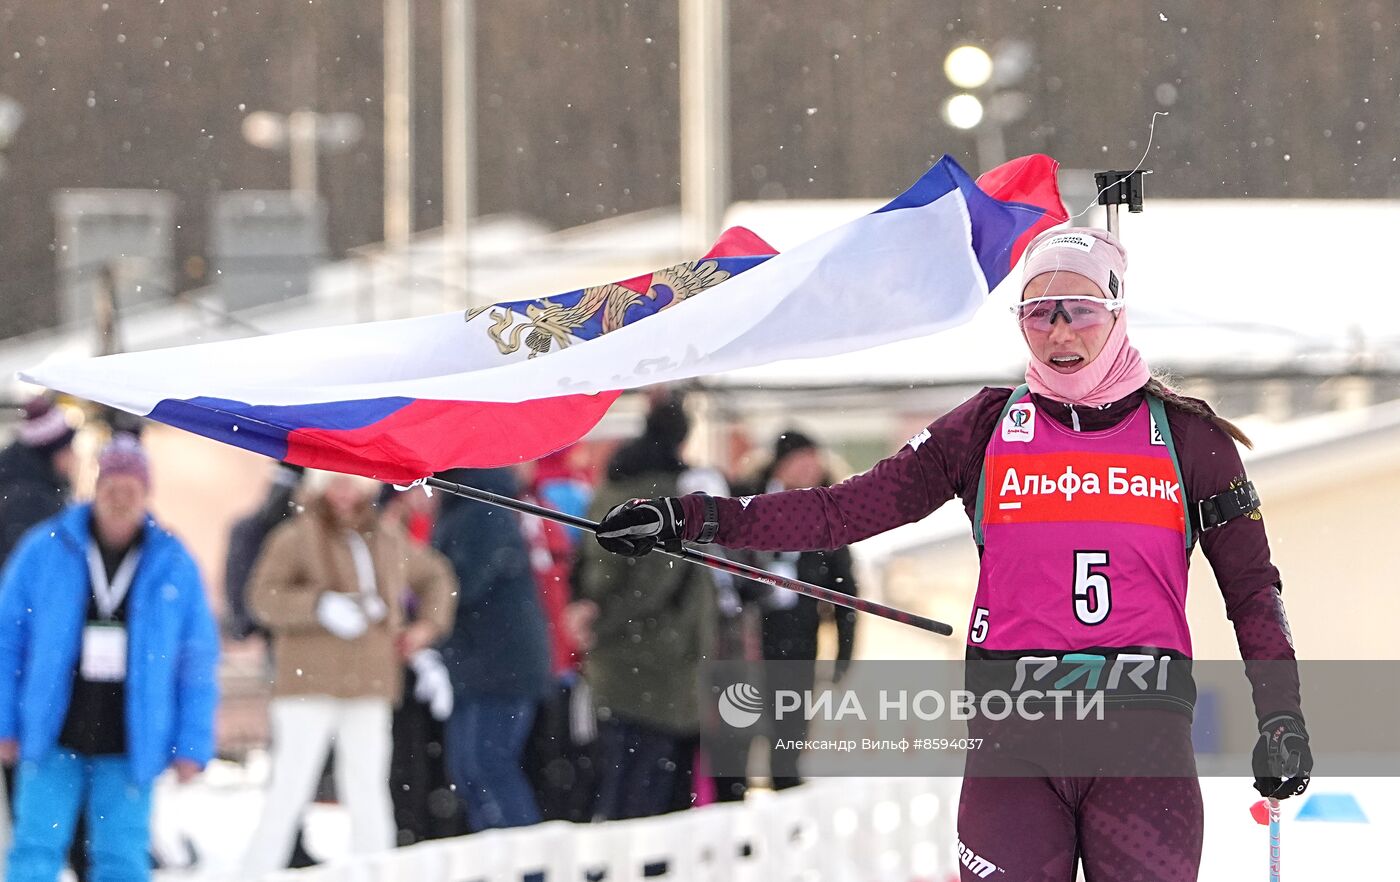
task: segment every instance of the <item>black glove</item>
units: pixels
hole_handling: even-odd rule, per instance
[[[683,510],[678,497],[663,497],[652,499],[633,499],[612,508],[598,523],[596,538],[600,546],[607,551],[629,557],[639,557],[648,553],[658,544],[679,548],[680,537],[684,522]]]
[[[1301,718],[1291,713],[1281,713],[1273,716],[1260,724],[1260,736],[1253,752],[1252,766],[1255,777],[1254,787],[1264,797],[1279,799],[1302,794],[1309,785],[1313,762],[1308,735]]]

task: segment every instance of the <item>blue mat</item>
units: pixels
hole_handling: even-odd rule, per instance
[[[1368,819],[1354,796],[1348,793],[1318,793],[1309,797],[1296,816],[1298,820],[1362,823],[1368,823]]]

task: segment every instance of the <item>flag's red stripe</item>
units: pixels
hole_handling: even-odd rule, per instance
[[[309,467],[367,475],[383,481],[406,482],[457,466],[491,467],[515,464],[543,456],[578,440],[596,425],[620,393],[615,391],[589,395],[576,395],[514,403],[418,400],[377,422],[354,430],[299,429],[289,432],[287,461]]]
[[[701,258],[736,257],[777,254],[777,250],[746,227],[730,227],[723,232],[709,251]]]
[[[1015,266],[1025,248],[1037,234],[1069,219],[1059,194],[1057,183],[1058,162],[1045,154],[1034,154],[1015,159],[988,171],[977,178],[978,187],[989,195],[999,200],[1033,205],[1043,210],[1045,214],[1018,236],[1013,246],[1008,269]]]

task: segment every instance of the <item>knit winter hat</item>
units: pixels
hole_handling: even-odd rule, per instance
[[[133,434],[119,433],[114,435],[98,456],[98,483],[107,477],[118,475],[129,475],[138,478],[149,487],[150,481],[148,458],[138,439]]]
[[[1040,234],[1028,246],[1022,280],[1022,291],[1033,278],[1046,273],[1071,272],[1093,280],[1107,298],[1120,298],[1124,296],[1124,278],[1126,266],[1126,252],[1117,238],[1103,229],[1087,228],[1053,229]]]
[[[23,420],[16,435],[21,443],[42,452],[51,454],[71,444],[76,431],[70,426],[62,409],[46,396],[36,396],[23,406]]]
[[[670,392],[656,400],[649,409],[645,421],[644,436],[668,451],[677,451],[684,444],[690,429],[689,419],[685,411],[683,394]]]
[[[817,443],[810,437],[795,429],[789,429],[778,436],[775,442],[772,462],[776,464],[792,453],[807,449],[814,449],[818,447]]]

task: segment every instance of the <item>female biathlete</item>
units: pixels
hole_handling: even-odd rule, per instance
[[[1185,608],[1189,554],[1198,543],[1215,572],[1243,659],[1277,663],[1247,666],[1261,735],[1252,757],[1256,789],[1277,799],[1304,792],[1313,763],[1299,701],[1293,647],[1258,505],[1234,442],[1249,443],[1241,431],[1198,400],[1180,397],[1154,377],[1126,336],[1125,251],[1113,235],[1092,228],[1043,232],[1028,247],[1017,319],[1030,353],[1025,386],[985,389],[940,419],[869,471],[832,487],[771,493],[742,499],[693,496],[629,501],[612,508],[599,524],[598,541],[607,551],[634,556],[678,539],[769,551],[831,550],[921,519],[957,495],[965,506],[981,551],[980,579],[968,627],[968,661],[1053,656],[1128,658],[1190,666],[1191,646]],[[1111,726],[1128,751],[1145,758],[1185,757],[1186,774],[1131,771],[1107,775],[1029,765],[1008,778],[1006,767],[979,775],[979,753],[970,751],[957,815],[963,878],[1071,882],[1079,860],[1091,882],[1197,879],[1204,817],[1190,740],[1193,685],[1188,677]]]

